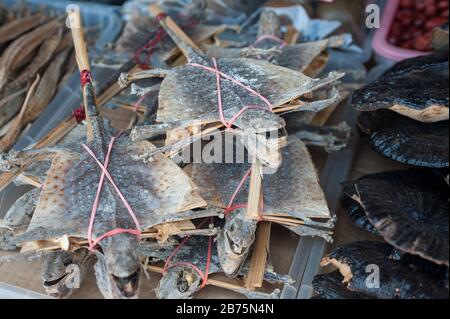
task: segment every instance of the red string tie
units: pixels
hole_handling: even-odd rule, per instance
[[[92,83],[92,75],[90,71],[88,70],[82,70],[80,73],[80,77],[81,85],[83,88],[88,84]]]
[[[170,264],[171,261],[181,249],[189,240],[192,236],[189,236],[184,239],[170,255],[166,260],[163,270],[163,273],[166,273],[170,269],[179,266],[192,268],[193,270],[197,272],[202,280],[202,285],[201,283],[200,289],[204,288],[207,284],[212,255],[212,251],[213,239],[211,236],[209,237],[208,248],[207,261],[204,272],[198,267],[191,263],[185,262],[181,262]],[[209,219],[206,219],[197,227],[200,228],[204,226],[208,220],[213,221],[213,218]]]
[[[86,116],[86,115],[85,111],[84,106],[80,106],[79,108],[75,109],[72,113],[72,114],[77,122],[78,123],[80,123],[85,120]]]

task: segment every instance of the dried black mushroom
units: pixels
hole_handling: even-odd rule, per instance
[[[423,122],[436,122],[449,119],[449,88],[448,51],[438,53],[428,56],[409,59],[403,61],[397,64],[390,69],[379,79],[355,92],[352,102],[353,107],[360,111],[374,111],[382,109],[390,109],[396,112],[416,120]]]
[[[340,199],[341,206],[356,226],[366,231],[375,235],[379,235],[379,234],[375,227],[371,223],[368,219],[364,210],[362,206],[354,199],[357,195],[356,190],[353,183],[346,183],[343,187],[343,191],[344,193]]]
[[[339,271],[335,271],[328,274],[321,274],[315,276],[312,283],[313,285],[314,292],[319,299],[372,299],[372,297],[359,293],[349,290],[343,282],[344,277],[340,273]]]
[[[392,252],[392,246],[381,242],[365,241],[343,245],[338,247],[329,255],[322,260],[322,266],[332,265],[336,267],[344,278],[343,283],[347,285],[347,289],[362,294],[381,299],[448,299],[448,292],[446,282],[442,280],[437,280],[428,274],[417,271],[407,265],[397,261],[393,260],[389,257]]]
[[[445,168],[449,166],[449,121],[444,121],[433,123],[422,123],[408,118],[388,110],[381,110],[374,112],[362,112],[358,118],[358,128],[367,141],[368,145],[373,149],[388,158],[406,164],[416,166],[434,168]]]
[[[407,170],[375,174],[364,177],[355,183],[358,200],[364,210],[369,221],[386,241],[401,251],[416,255],[441,265],[449,265],[449,213],[448,186],[445,181],[435,175],[423,170]]]

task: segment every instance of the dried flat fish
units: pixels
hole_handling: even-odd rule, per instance
[[[103,285],[106,277],[108,295],[120,298],[136,297],[139,282],[140,258],[138,250],[139,238],[133,233],[121,233],[111,237],[101,237],[113,229],[136,229],[140,232],[163,223],[216,215],[215,211],[190,211],[207,205],[196,192],[196,188],[187,175],[172,161],[162,156],[152,163],[134,162],[129,156],[155,147],[148,142],[132,143],[126,134],[116,138],[110,157],[105,151],[110,139],[96,108],[92,82],[86,81],[83,91],[87,123],[87,137],[84,146],[77,143],[45,150],[34,151],[39,153],[50,152],[54,154],[52,164],[49,170],[34,214],[27,231],[15,239],[21,243],[43,240],[53,240],[63,238],[85,238],[89,232],[89,222],[94,203],[97,202],[95,223],[92,232],[92,239],[103,238],[98,244],[102,249],[94,251],[98,259],[97,265],[102,265],[106,270],[105,277],[99,278],[99,284]],[[90,68],[82,36],[82,30],[72,28],[77,49],[79,66],[82,71]],[[107,178],[114,175],[114,183],[106,183],[98,193],[93,185],[98,185],[102,172],[98,167],[98,162],[105,162],[107,155],[109,159]],[[82,21],[76,12],[71,12],[75,20]],[[132,206],[134,214],[129,213]]]
[[[229,122],[233,119],[236,127],[242,130],[244,135],[253,132],[275,132],[284,128],[285,123],[280,117],[267,110],[259,108],[251,108],[244,110],[245,106],[261,105],[261,98],[255,94],[251,94],[240,85],[236,85],[229,77],[233,78],[265,98],[275,108],[321,88],[331,85],[344,75],[334,71],[325,78],[318,80],[312,79],[300,73],[265,62],[251,59],[217,59],[218,70],[226,75],[221,84],[223,111],[224,120]],[[130,76],[125,74],[121,78],[121,85],[125,86],[132,80],[153,77],[164,77],[159,96],[159,108],[157,114],[157,122],[163,124],[172,124],[174,128],[192,125],[195,120],[203,123],[220,122],[221,118],[217,104],[218,93],[215,73],[203,69],[204,67],[214,70],[214,64],[209,57],[190,44],[185,34],[181,35],[173,31],[163,19],[161,24],[187,57],[189,64],[168,70],[157,70],[143,71]],[[319,111],[330,104],[325,103],[318,108],[318,103],[304,103],[297,110],[304,111]],[[276,167],[280,164],[271,162],[266,158],[262,158],[261,154],[257,154],[258,158],[266,165]],[[234,115],[246,111],[236,119]]]
[[[370,147],[384,156],[395,161],[415,166],[435,168],[445,168],[449,166],[449,121],[444,121],[433,123],[422,123],[388,110],[380,110],[373,112],[362,112],[358,118],[358,126],[362,134]]]
[[[343,277],[343,282],[349,290],[376,298],[383,299],[448,299],[449,293],[444,281],[435,279],[427,274],[415,271],[410,267],[394,260],[390,259],[389,256],[392,251],[392,246],[385,243],[366,241],[343,245],[338,247],[329,255],[322,260],[322,266],[332,265],[337,267]],[[367,284],[367,271],[369,265],[378,265],[380,274],[378,287],[373,287]]]
[[[372,299],[371,297],[355,292],[348,290],[346,286],[343,282],[344,277],[340,274],[339,270],[328,274],[315,275],[312,283],[314,292],[319,298],[324,299],[330,299],[334,300],[339,299]]]
[[[15,39],[25,33],[44,23],[49,18],[44,15],[40,13],[39,13],[23,18],[14,20],[4,25],[0,29],[0,45],[8,42]]]
[[[50,33],[61,27],[60,24],[57,20],[53,20],[19,38],[9,45],[7,49],[4,52],[0,60],[0,90],[2,90],[7,83],[8,79],[11,74],[11,72],[22,66],[25,59],[38,47],[39,47],[48,35]]]
[[[437,122],[449,119],[449,86],[448,51],[427,56],[409,59],[399,63],[387,71],[381,78],[370,84],[355,92],[353,97],[352,104],[355,109],[362,111],[373,111],[381,109],[389,109],[403,115],[422,122]]]
[[[444,180],[427,171],[415,170],[407,170],[375,174],[364,177],[355,183],[355,187],[357,194],[357,199],[363,208],[368,219],[386,241],[401,251],[420,256],[423,258],[439,264],[449,265],[449,217],[448,186]]]
[[[261,218],[280,217],[302,220],[301,225],[286,225],[287,228],[302,236],[316,236],[323,237],[328,241],[332,241],[330,234],[333,227],[334,222],[327,205],[323,192],[318,183],[318,177],[308,151],[302,141],[293,135],[288,141],[288,146],[282,150],[282,155],[285,159],[276,173],[264,175],[262,187],[264,195],[264,211]],[[248,158],[248,154],[241,153],[238,158],[229,158],[234,152],[234,148],[231,154],[228,149],[223,153],[224,159],[220,156],[211,163],[193,163],[191,178],[198,185],[201,196],[213,207],[227,208],[229,202],[241,181],[248,172],[251,165]],[[242,204],[247,202],[249,185],[247,180],[235,198],[234,204]],[[237,152],[244,149],[243,145],[236,147]],[[315,222],[311,219],[321,219],[325,222]],[[211,143],[212,149],[216,152],[217,148]],[[243,239],[249,234],[242,234]],[[218,140],[220,149],[222,141]],[[286,193],[286,189],[291,190]]]

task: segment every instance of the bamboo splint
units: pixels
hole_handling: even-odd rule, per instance
[[[255,243],[249,272],[245,280],[245,284],[246,288],[250,290],[254,290],[262,287],[264,279],[264,273],[266,266],[267,259],[269,251],[270,238],[271,226],[271,222],[261,222],[258,226],[257,234]]]
[[[202,230],[197,230],[194,224],[189,220],[185,220],[178,222],[168,223],[156,226],[142,233],[141,239],[155,239],[162,243],[166,242],[169,237],[176,235],[181,237],[185,237],[191,235],[197,231],[202,235]],[[24,243],[21,249],[21,253],[36,251],[34,252],[43,251],[57,251],[61,250],[66,251],[73,251],[82,247],[88,247],[88,242],[86,239],[67,237],[69,236],[62,236],[64,237],[50,240],[43,240],[28,242]],[[207,230],[206,236],[215,230]]]

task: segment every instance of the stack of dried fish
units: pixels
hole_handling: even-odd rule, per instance
[[[23,17],[16,17],[4,23],[0,28],[0,151],[7,151],[14,145],[16,140],[24,128],[36,119],[49,103],[57,90],[59,85],[66,74],[72,74],[75,70],[69,66],[74,64],[74,56],[70,54],[72,47],[70,33],[64,33],[64,25],[62,20],[49,17],[42,13],[29,14]]]
[[[449,294],[448,278],[449,250],[448,141],[449,136],[448,43],[446,51],[403,61],[391,68],[379,79],[356,92],[353,98],[353,106],[362,112],[357,122],[361,133],[371,148],[390,159],[419,168],[368,175],[356,181],[345,183],[342,206],[356,225],[386,242],[357,242],[338,247],[322,261],[324,266],[331,264],[338,268],[338,272],[316,276],[314,283],[315,292],[322,298],[432,298],[447,299]]]
[[[290,69],[259,58],[211,57],[197,46],[218,32],[217,27],[197,26],[188,37],[171,18],[154,5],[149,8],[165,32],[185,56],[174,59],[174,47],[169,38],[151,48],[153,57],[162,62],[142,71],[130,61],[121,70],[132,70],[118,79],[122,87],[134,84],[109,103],[116,103],[131,93],[143,97],[158,97],[156,116],[150,125],[138,126],[132,131],[112,133],[103,120],[104,108],[100,108],[122,89],[116,84],[102,88],[100,97],[95,97],[82,29],[72,27],[78,65],[82,78],[86,120],[73,129],[57,144],[52,143],[63,136],[63,128],[58,128],[34,147],[18,152],[11,152],[3,157],[1,167],[9,180],[15,179],[39,187],[21,197],[8,213],[0,230],[1,248],[6,249],[20,249],[20,255],[3,259],[43,257],[43,282],[48,294],[64,298],[73,291],[72,278],[66,265],[71,264],[79,268],[80,280],[93,263],[99,289],[106,298],[132,298],[138,295],[141,269],[163,273],[163,277],[156,291],[159,298],[189,298],[207,284],[233,290],[252,298],[277,298],[278,290],[268,293],[259,289],[266,282],[279,284],[292,283],[290,277],[276,274],[267,260],[271,223],[279,223],[300,236],[318,236],[330,241],[335,218],[328,209],[324,195],[319,185],[316,171],[304,142],[297,136],[287,136],[285,120],[279,115],[298,111],[319,112],[339,102],[339,94],[335,86],[343,74],[335,71],[317,80],[300,73],[301,66],[295,65]],[[221,154],[216,162],[192,162],[191,156],[178,156],[198,145],[202,154],[211,149]],[[243,279],[244,286],[209,278],[209,274],[219,273]],[[261,55],[273,54],[278,50],[253,48]],[[76,27],[80,19],[76,12],[70,12]],[[144,123],[155,112],[145,111],[143,117]],[[204,138],[214,137],[213,142],[204,146]],[[228,151],[225,140],[231,141],[232,153]],[[130,112],[139,111],[140,105],[136,103]],[[154,20],[153,34],[160,32]],[[321,132],[313,131],[311,135],[320,136]],[[162,82],[154,77],[165,77]]]

